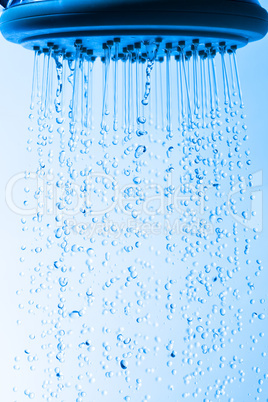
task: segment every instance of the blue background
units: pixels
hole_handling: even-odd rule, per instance
[[[1,59],[0,66],[0,129],[1,133],[0,164],[1,168],[0,181],[0,213],[1,219],[0,232],[1,274],[0,285],[1,319],[0,343],[1,347],[0,382],[0,400],[4,402],[10,402],[14,400],[13,388],[13,369],[15,352],[23,347],[23,341],[16,336],[16,320],[18,308],[15,293],[20,286],[19,273],[21,269],[19,261],[19,250],[24,240],[19,223],[19,217],[11,212],[5,202],[5,186],[11,176],[31,168],[31,161],[29,155],[26,151],[26,145],[32,74],[33,56],[31,52],[20,47],[6,42],[3,38],[0,38]],[[268,242],[268,210],[267,206],[268,194],[268,36],[264,40],[249,45],[238,51],[238,58],[240,74],[246,108],[249,139],[248,145],[251,150],[252,172],[263,170],[263,187],[264,202],[263,219],[263,231],[256,245],[258,253],[266,269],[268,260],[267,246]],[[259,296],[268,299],[267,291],[268,275],[266,270],[262,275],[262,287]],[[268,9],[268,0],[263,0],[262,5]],[[266,387],[266,397],[264,391],[261,400],[266,400],[268,392]],[[263,325],[267,327],[267,319]]]

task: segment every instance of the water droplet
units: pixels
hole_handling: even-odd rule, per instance
[[[128,366],[128,364],[126,360],[121,360],[120,365],[123,370],[126,370]]]
[[[135,151],[135,158],[139,158],[142,154],[146,152],[146,147],[141,145],[137,147]]]

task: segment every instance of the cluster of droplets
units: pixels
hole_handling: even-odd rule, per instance
[[[245,380],[247,375],[254,376],[254,400],[260,400],[267,376],[262,360],[266,355],[261,347],[264,335],[262,328],[266,300],[258,296],[259,278],[264,267],[251,249],[260,229],[256,211],[247,207],[248,191],[255,186],[256,177],[249,173],[250,163],[244,110],[234,48],[227,49],[226,44],[201,46],[196,39],[188,48],[182,40],[175,47],[158,39],[121,48],[121,41],[116,39],[103,44],[104,57],[101,61],[78,40],[73,53],[66,53],[53,44],[49,44],[47,49],[36,48],[29,132],[28,150],[37,155],[38,165],[35,173],[25,172],[25,206],[35,203],[35,212],[32,218],[22,218],[22,230],[30,235],[29,244],[23,245],[21,263],[30,269],[20,273],[26,289],[19,291],[21,316],[18,325],[31,328],[24,353],[15,358],[14,370],[27,369],[39,374],[34,391],[23,384],[13,390],[23,398],[51,401],[58,399],[80,402],[103,399],[133,401],[197,399],[205,401],[220,400],[238,401],[235,392],[238,381],[245,399],[250,390]],[[222,83],[218,84],[216,67],[218,61],[222,70]],[[28,291],[30,296],[28,314],[24,314]],[[251,353],[252,367],[247,364],[247,355]],[[102,70],[102,95],[98,88]],[[110,113],[111,97],[115,101]]]

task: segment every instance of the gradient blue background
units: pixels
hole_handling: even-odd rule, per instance
[[[0,401],[10,402],[15,399],[12,390],[14,357],[17,351],[23,348],[23,341],[17,337],[16,328],[16,322],[18,310],[15,292],[20,286],[19,273],[22,269],[19,262],[20,248],[24,240],[19,221],[19,217],[10,211],[5,202],[5,187],[10,177],[19,172],[35,168],[31,164],[31,156],[26,151],[27,130],[32,76],[33,54],[21,47],[8,43],[0,37],[1,60],[0,65],[0,129],[1,133],[0,164],[0,214],[1,218],[0,231],[0,253],[1,257],[0,294],[1,307],[0,338],[1,351],[0,358]],[[248,145],[251,150],[252,172],[263,170],[263,188],[264,200],[263,221],[263,231],[257,244],[258,253],[266,271],[262,275],[262,286],[259,296],[268,299],[267,289],[268,277],[267,271],[268,253],[268,142],[268,36],[264,40],[249,45],[239,51],[238,56],[240,73],[247,116],[248,133],[250,137]],[[267,401],[268,390],[267,385],[261,397],[263,401]],[[268,9],[268,0],[263,0],[262,5]],[[263,324],[267,328],[267,319]]]

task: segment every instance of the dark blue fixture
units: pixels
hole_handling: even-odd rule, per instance
[[[102,44],[116,37],[124,37],[121,46],[158,37],[167,39],[171,42],[179,39],[185,41],[190,47],[194,39],[198,38],[201,46],[210,42],[215,46],[223,41],[229,46],[235,45],[240,47],[252,41],[258,40],[265,36],[268,30],[268,15],[266,10],[255,0],[123,0],[1,0],[0,4],[5,8],[0,21],[0,30],[6,39],[32,49],[36,46],[45,47],[49,41],[71,52],[75,39],[83,39],[83,45],[94,50],[94,53],[102,53]]]

